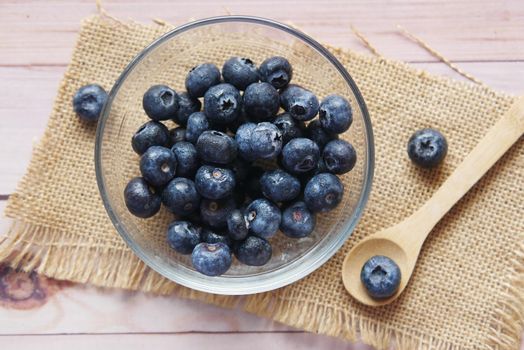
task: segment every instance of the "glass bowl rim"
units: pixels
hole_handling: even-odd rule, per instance
[[[322,45],[308,35],[285,24],[269,19],[260,17],[240,15],[210,17],[193,21],[177,27],[165,33],[156,39],[138,53],[129,63],[116,81],[111,89],[97,126],[95,144],[95,170],[98,187],[103,204],[114,227],[125,242],[135,255],[149,267],[164,277],[181,285],[200,291],[217,294],[230,295],[243,295],[270,291],[290,284],[308,275],[321,266],[335,254],[350,236],[361,217],[370,194],[374,172],[374,140],[371,122],[367,108],[359,89],[350,75],[336,57]],[[102,171],[102,138],[113,100],[121,86],[135,66],[152,51],[165,42],[188,30],[209,25],[228,22],[242,22],[266,26],[288,33],[313,48],[329,62],[341,75],[357,100],[358,106],[362,114],[367,141],[366,154],[367,166],[364,170],[364,181],[357,204],[351,218],[345,226],[341,228],[335,239],[319,253],[315,260],[304,264],[305,258],[310,254],[311,250],[291,264],[283,267],[290,271],[282,278],[273,275],[281,270],[270,271],[270,279],[260,278],[256,283],[232,287],[215,285],[211,288],[206,284],[179,277],[176,273],[171,273],[155,262],[135,241],[120,224],[120,220],[113,208],[107,192]],[[292,271],[298,267],[302,267],[297,271]]]

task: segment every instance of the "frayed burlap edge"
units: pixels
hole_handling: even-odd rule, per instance
[[[5,215],[14,219],[6,236],[0,238],[0,261],[25,271],[34,270],[49,277],[105,287],[109,286],[118,288],[175,295],[185,298],[203,301],[227,308],[239,307],[248,312],[308,331],[346,339],[352,341],[361,341],[378,349],[420,349],[451,350],[460,348],[448,341],[422,334],[413,334],[413,330],[401,330],[379,323],[372,319],[355,314],[348,315],[348,311],[295,299],[287,295],[286,290],[282,289],[269,293],[253,295],[243,297],[214,295],[195,291],[178,285],[164,278],[150,269],[133,254],[131,250],[126,251],[104,247],[98,242],[88,242],[84,245],[68,244],[71,233],[30,223],[10,212],[8,204]],[[490,333],[486,335],[487,342],[480,348],[506,350],[513,350],[519,347],[521,334],[524,323],[524,234],[507,271],[508,278],[505,282],[505,292],[500,295],[498,312],[492,316]],[[392,62],[396,65],[416,71],[419,76],[433,79],[446,80],[400,62]],[[132,21],[125,22],[109,16],[108,20],[131,28],[139,23]],[[47,130],[41,141],[34,150],[34,154],[45,151],[39,147],[48,136]],[[72,268],[79,260],[84,262],[82,272]],[[341,49],[328,47],[338,56],[346,53]],[[23,186],[25,177],[30,177],[32,173],[31,166],[18,186]],[[107,273],[101,273],[97,266],[111,266]],[[486,88],[462,82],[470,88],[477,89]],[[391,62],[379,56],[373,60]],[[56,243],[42,245],[42,241]],[[65,80],[60,86],[61,91]]]

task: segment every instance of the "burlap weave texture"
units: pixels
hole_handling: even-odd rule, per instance
[[[411,283],[399,300],[391,305],[375,309],[363,307],[350,298],[343,288],[339,270],[345,253],[361,238],[399,221],[424,203],[491,125],[507,110],[514,99],[486,88],[435,77],[402,64],[330,48],[356,81],[368,105],[375,134],[376,166],[374,186],[366,211],[353,236],[333,258],[315,273],[292,285],[273,292],[242,298],[243,307],[248,311],[304,329],[354,340],[359,336],[367,343],[382,349],[392,343],[403,349],[465,349],[488,348],[515,349],[519,345],[524,299],[524,234],[523,181],[524,151],[521,139],[452,211],[438,224],[425,244]],[[182,295],[224,305],[235,305],[241,298],[219,297],[193,292],[167,281],[143,265],[129,250],[113,228],[99,198],[93,163],[94,127],[79,123],[73,115],[70,98],[79,86],[96,81],[109,89],[128,62],[147,44],[170,28],[166,26],[145,26],[133,23],[122,24],[110,19],[95,17],[85,21],[70,65],[60,88],[44,138],[35,149],[31,163],[17,190],[10,198],[6,212],[15,222],[7,237],[0,245],[0,258],[9,257],[11,263],[57,278],[90,283],[106,287],[116,287]],[[405,155],[405,142],[414,130],[426,126],[439,128],[448,138],[449,152],[444,165],[437,171],[423,171],[412,166]]]

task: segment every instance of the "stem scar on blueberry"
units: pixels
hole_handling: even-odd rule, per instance
[[[283,75],[284,74],[281,74],[277,76],[272,78],[271,81],[272,83],[276,83],[277,85],[281,85],[285,83],[286,81],[286,80]]]
[[[304,115],[306,112],[305,108],[303,106],[295,105],[291,108],[292,113],[296,115]]]
[[[173,99],[173,94],[169,91],[164,91],[160,96],[161,99],[164,105],[167,105],[171,103]]]
[[[221,104],[222,111],[223,110],[227,110],[233,107],[234,106],[234,102],[230,99],[225,99]]]
[[[164,162],[161,166],[161,170],[165,173],[168,173],[170,171],[170,167],[169,164],[165,163]]]
[[[217,203],[213,201],[213,202],[210,203],[209,208],[212,211],[216,211],[218,209],[218,205]]]
[[[216,179],[220,178],[222,176],[222,172],[220,170],[216,169],[212,172],[212,176]]]
[[[253,221],[256,218],[257,214],[256,216],[256,211],[251,211],[250,213],[249,211],[248,217],[247,217],[249,221]]]
[[[254,62],[253,64],[253,61],[248,58],[241,58],[241,59],[244,63],[248,65],[253,66]]]

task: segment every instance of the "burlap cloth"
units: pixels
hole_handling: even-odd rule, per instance
[[[242,298],[213,296],[188,290],[164,279],[144,266],[130,251],[114,230],[101,203],[95,179],[93,157],[95,127],[79,123],[71,109],[71,98],[75,90],[83,84],[98,82],[109,89],[128,62],[149,42],[171,28],[167,25],[146,26],[134,23],[123,23],[96,16],[85,21],[70,64],[59,90],[50,120],[42,140],[36,147],[28,171],[9,200],[5,214],[15,222],[0,246],[0,258],[27,270],[34,269],[47,276],[106,287],[116,287],[159,293],[173,293],[226,306],[241,304],[245,310],[306,330],[364,342],[385,350],[391,344],[401,349],[518,349],[521,331],[524,299],[524,239],[523,182],[524,150],[521,139],[437,226],[425,244],[411,283],[401,297],[391,305],[374,309],[357,304],[344,290],[340,276],[341,263],[347,250],[363,237],[399,221],[422,204],[510,105],[514,98],[483,87],[433,76],[400,63],[330,48],[355,79],[368,105],[375,131],[376,167],[374,187],[364,215],[352,237],[335,256],[310,276],[277,291]],[[406,141],[414,129],[431,125],[443,131],[449,142],[449,153],[443,166],[438,171],[424,171],[411,166],[405,151]]]

